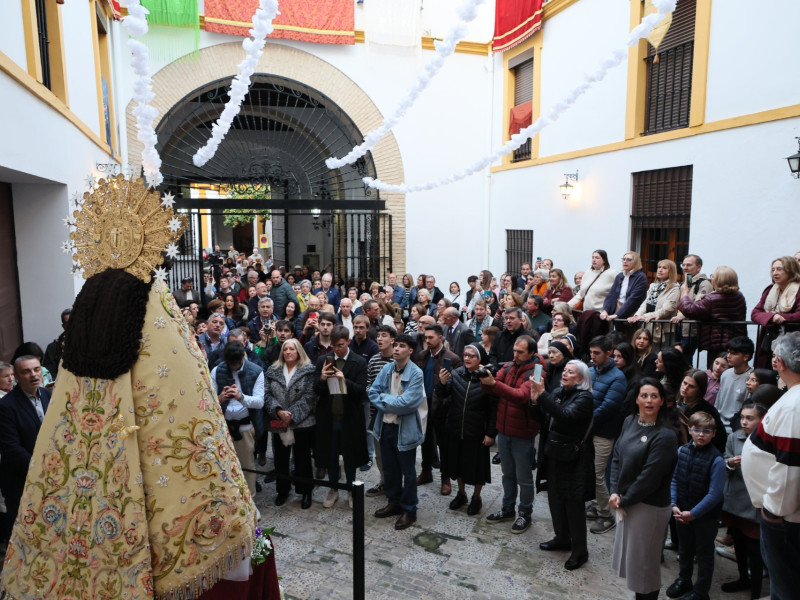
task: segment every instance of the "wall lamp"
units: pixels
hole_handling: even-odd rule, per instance
[[[795,138],[798,142],[798,152],[791,156],[787,158],[791,172],[794,178],[800,179],[800,136]]]
[[[570,173],[564,174],[565,178],[565,183],[560,186],[560,193],[564,199],[569,199],[570,196],[573,190],[574,186],[569,183],[569,181],[578,181],[578,170],[574,174]]]

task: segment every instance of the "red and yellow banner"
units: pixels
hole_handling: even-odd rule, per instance
[[[492,51],[499,52],[507,50],[517,45],[541,28],[542,24],[542,8],[543,0],[496,0],[495,23],[495,31],[492,43]]]
[[[314,43],[337,44],[354,44],[354,4],[352,0],[281,0],[279,6],[280,13],[273,22],[274,31],[269,38],[289,39]],[[205,27],[206,31],[246,36],[252,26],[252,17],[259,4],[258,0],[205,0]]]

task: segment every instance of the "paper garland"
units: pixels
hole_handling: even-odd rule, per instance
[[[252,19],[253,27],[249,32],[252,37],[244,39],[242,46],[248,55],[237,67],[241,70],[234,78],[228,93],[229,99],[217,121],[213,124],[211,137],[203,147],[197,150],[193,157],[194,166],[201,167],[213,158],[220,144],[227,134],[234,120],[241,110],[241,105],[248,92],[252,76],[263,53],[263,49],[266,43],[265,39],[273,30],[272,20],[279,14],[277,0],[260,0],[259,5]]]
[[[351,150],[348,154],[341,158],[329,157],[324,164],[330,169],[335,169],[354,163],[373,149],[377,144],[397,123],[414,103],[421,92],[425,90],[432,79],[439,71],[448,57],[454,53],[457,43],[467,34],[467,24],[477,17],[477,9],[486,0],[463,0],[462,4],[455,10],[462,21],[449,30],[443,41],[436,40],[434,44],[436,51],[434,58],[427,64],[406,96],[399,104],[391,115],[385,119],[382,125],[378,128],[369,132],[364,138],[364,142]]]
[[[158,114],[157,110],[149,104],[155,96],[152,90],[152,80],[149,70],[149,50],[145,45],[133,38],[145,35],[149,29],[146,19],[148,12],[137,0],[123,0],[122,4],[128,9],[128,15],[122,19],[122,24],[131,37],[126,41],[131,54],[131,65],[137,77],[133,86],[133,99],[138,103],[132,111],[137,119],[137,137],[144,145],[142,152],[142,165],[147,183],[152,187],[157,187],[162,183],[163,177],[160,171],[161,165],[161,159],[155,147],[157,142],[157,136],[153,127],[153,122]]]
[[[502,157],[518,149],[530,138],[537,134],[548,125],[559,118],[562,113],[576,102],[578,98],[595,84],[603,79],[610,69],[620,64],[628,55],[627,48],[633,46],[648,35],[669,13],[674,12],[677,0],[652,0],[658,11],[644,17],[641,23],[631,31],[626,42],[626,48],[616,49],[610,58],[606,59],[594,73],[584,76],[584,80],[564,98],[553,107],[547,116],[541,117],[529,126],[511,137],[500,149],[457,172],[435,180],[420,184],[406,184],[394,185],[369,177],[364,177],[363,182],[369,187],[387,192],[406,193],[431,190],[463,179],[487,167]]]

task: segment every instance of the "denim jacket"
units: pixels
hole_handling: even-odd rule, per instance
[[[382,430],[384,413],[397,414],[399,418],[398,445],[398,451],[412,450],[423,442],[425,435],[425,426],[427,418],[427,409],[422,370],[410,360],[406,365],[401,376],[402,393],[398,396],[392,395],[390,391],[392,378],[395,367],[394,362],[390,362],[385,365],[377,376],[369,390],[369,400],[378,409],[371,434],[379,441]],[[420,409],[425,403],[425,410]]]

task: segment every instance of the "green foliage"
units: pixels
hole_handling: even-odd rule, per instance
[[[224,225],[228,227],[234,227],[252,223],[257,216],[264,218],[264,220],[269,220],[271,216],[271,213],[269,209],[224,209]]]

